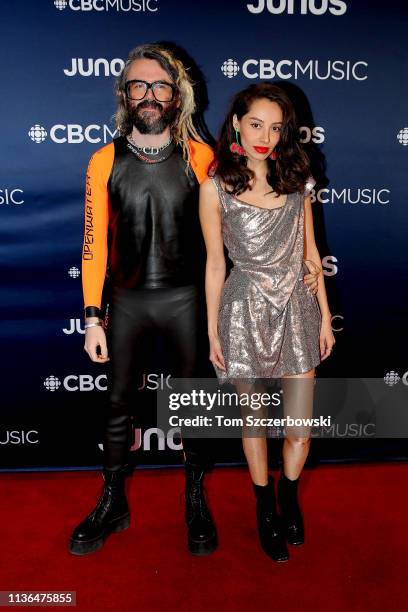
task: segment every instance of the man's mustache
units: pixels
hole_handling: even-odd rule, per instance
[[[142,110],[147,108],[151,108],[160,110],[164,110],[163,109],[162,105],[158,103],[159,102],[153,100],[151,101],[146,100],[141,103],[137,106],[135,110]]]

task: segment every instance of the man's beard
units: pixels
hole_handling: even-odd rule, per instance
[[[160,134],[169,126],[173,125],[178,115],[178,109],[175,103],[171,104],[165,109],[161,104],[154,100],[146,100],[134,107],[128,107],[129,118],[131,122],[141,134]],[[159,110],[160,114],[156,113],[146,112],[145,108],[153,108]]]

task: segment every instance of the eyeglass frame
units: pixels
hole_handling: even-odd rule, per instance
[[[177,86],[173,84],[166,81],[160,80],[150,82],[140,79],[133,79],[125,82],[124,90],[125,92],[126,98],[134,101],[138,101],[143,100],[147,95],[149,90],[151,88],[154,99],[159,102],[169,102],[173,101],[175,94],[178,90]],[[164,84],[171,87],[172,91],[172,96],[170,100],[163,101],[156,98],[153,86],[158,83]],[[131,98],[128,94],[128,87],[130,83],[135,83],[137,82],[146,84],[146,91],[143,97],[137,99]]]

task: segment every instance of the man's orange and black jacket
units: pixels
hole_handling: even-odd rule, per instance
[[[174,287],[197,283],[202,265],[202,247],[203,243],[198,216],[198,195],[200,183],[204,181],[213,156],[211,148],[205,144],[189,140],[190,162],[187,173],[181,147],[172,143],[158,154],[167,158],[157,163],[148,163],[140,159],[134,152],[125,137],[119,137],[95,153],[89,162],[86,179],[85,220],[82,261],[82,282],[86,316],[99,316],[106,273],[108,264],[112,285],[130,289]]]

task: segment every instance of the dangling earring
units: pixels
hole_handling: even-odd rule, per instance
[[[274,150],[273,150],[270,155],[270,159],[275,160],[277,159],[278,155],[276,151]]]
[[[242,146],[239,139],[239,132],[237,128],[235,128],[236,142],[233,142],[230,146],[230,151],[239,155],[243,156],[247,155],[245,150]]]

